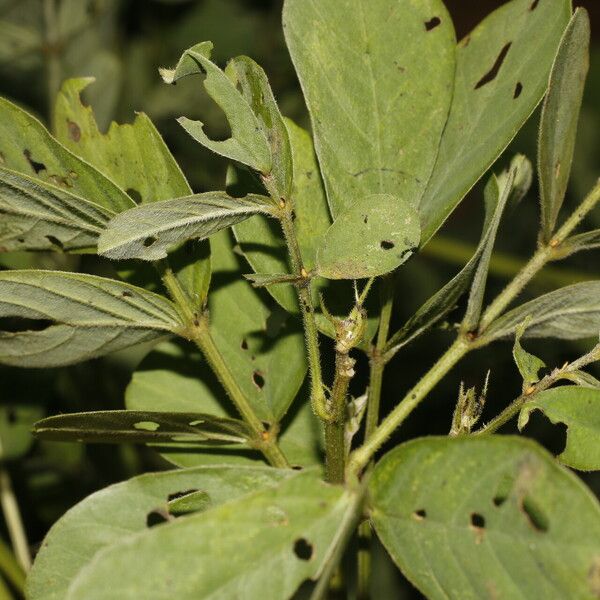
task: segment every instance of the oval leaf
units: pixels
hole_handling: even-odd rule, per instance
[[[543,235],[546,242],[550,241],[567,188],[574,151],[578,120],[589,63],[590,25],[588,14],[585,9],[577,8],[564,34],[551,72],[548,91],[543,107],[540,124],[538,162]]]
[[[586,471],[595,470],[600,470],[600,390],[576,386],[566,386],[544,391],[538,394],[524,405],[520,413],[518,424],[520,430],[528,423],[530,414],[533,410],[540,410],[554,423],[564,423],[567,427],[567,440],[565,450],[557,457],[562,463],[577,469]]]
[[[357,279],[378,276],[391,271],[406,261],[418,247],[420,236],[419,217],[417,212],[408,204],[389,194],[375,194],[356,201],[344,212],[339,215],[328,230],[317,253],[317,271],[319,275],[331,279]]]
[[[16,329],[0,332],[0,363],[26,367],[52,367],[70,364],[97,357],[138,343],[145,342],[176,332],[183,326],[172,303],[163,297],[139,288],[109,279],[90,275],[61,272],[29,271],[0,271],[0,318],[14,317]]]
[[[210,192],[187,197],[153,203],[137,207],[119,215],[110,221],[106,230],[100,237],[98,248],[100,254],[115,260],[136,258],[149,261],[154,261],[166,257],[168,250],[189,239],[205,239],[216,232],[246,219],[255,214],[269,212],[263,196],[247,196],[241,199],[231,197],[223,192]]]
[[[373,502],[372,517],[377,533],[401,570],[428,599],[478,600],[482,598],[593,598],[598,590],[598,558],[600,554],[600,508],[596,499],[573,474],[560,467],[548,453],[531,441],[509,436],[491,436],[484,438],[427,438],[406,443],[387,454],[376,467],[369,484]]]

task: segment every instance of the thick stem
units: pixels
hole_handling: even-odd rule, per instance
[[[354,374],[354,367],[355,361],[346,353],[336,352],[336,360],[335,377],[328,405],[328,419],[325,423],[326,467],[326,479],[331,483],[340,483],[344,482],[346,453],[345,448],[345,425],[346,401],[349,384]]]
[[[412,389],[406,395],[390,414],[386,417],[365,443],[351,454],[348,465],[349,475],[356,475],[368,464],[372,457],[385,442],[393,432],[410,414],[422,401],[435,386],[470,350],[470,344],[464,337],[459,336],[445,353]]]
[[[199,315],[194,310],[188,296],[182,288],[172,270],[161,264],[163,281],[176,305],[186,326],[186,336],[198,346],[207,362],[245,422],[251,427],[254,433],[257,446],[273,467],[286,468],[290,466],[273,437],[257,416],[244,393],[237,383],[214,341],[209,328],[208,315],[206,311]]]
[[[325,421],[329,419],[323,384],[320,357],[318,330],[315,317],[311,291],[311,283],[304,266],[293,223],[292,213],[285,205],[280,212],[280,222],[288,248],[291,264],[294,274],[302,278],[301,282],[296,285],[299,304],[302,316],[309,365],[311,394],[311,402],[313,410],[318,417]]]

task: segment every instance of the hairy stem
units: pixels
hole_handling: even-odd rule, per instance
[[[303,279],[296,287],[303,322],[310,374],[311,404],[316,415],[326,422],[329,418],[323,384],[320,357],[318,330],[315,317],[311,291],[311,283],[303,264],[302,258],[295,231],[292,214],[286,204],[280,211],[279,218],[287,245],[292,269],[294,274]]]
[[[470,350],[470,343],[465,337],[459,336],[445,353],[423,377],[405,396],[402,400],[384,420],[363,445],[353,452],[350,457],[348,467],[350,474],[356,475],[368,464],[372,457],[394,431],[423,400],[435,386]]]
[[[346,402],[349,384],[354,374],[354,367],[355,361],[346,353],[336,352],[335,376],[328,408],[328,419],[325,423],[326,469],[326,479],[331,483],[340,483],[344,482],[346,452],[345,447],[345,430]]]
[[[188,296],[182,288],[172,270],[163,264],[162,273],[163,281],[178,308],[186,326],[186,336],[198,346],[210,367],[215,374],[239,413],[247,424],[251,427],[255,435],[257,446],[272,466],[286,468],[290,466],[272,434],[264,427],[227,365],[214,341],[210,332],[207,311],[199,315],[194,310]]]

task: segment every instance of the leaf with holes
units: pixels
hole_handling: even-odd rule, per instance
[[[292,150],[294,174],[292,194],[295,218],[294,223],[297,237],[305,268],[310,272],[315,266],[317,248],[331,223],[327,202],[310,134],[290,120],[285,118]],[[283,273],[288,271],[287,249],[278,223],[259,215],[235,225],[234,232],[241,249],[252,268],[258,273]],[[268,288],[268,291],[279,304],[289,312],[298,313],[299,309],[295,290],[283,286]],[[315,292],[314,301],[318,301],[315,294],[327,283],[319,278],[314,278],[312,287]]]
[[[336,218],[360,199],[374,193],[393,194],[403,201],[417,205],[431,173],[450,105],[455,64],[455,35],[450,17],[440,0],[413,2],[393,0],[329,0],[325,2],[301,0],[285,0],[283,24],[287,44],[302,87],[312,122],[316,148],[332,214]]]
[[[260,489],[256,493],[231,500],[212,509],[190,515],[127,538],[103,550],[77,574],[68,589],[67,600],[140,597],[150,600],[169,597],[185,600],[201,598],[290,598],[305,579],[316,579],[337,545],[338,536],[359,519],[361,496],[342,487],[325,484],[314,471],[304,471],[288,476],[276,485]],[[110,577],[110,591],[103,583]]]
[[[600,506],[588,489],[571,473],[559,466],[547,452],[530,440],[507,436],[449,438],[435,437],[408,442],[389,452],[377,465],[369,483],[372,501],[371,517],[378,535],[396,563],[407,577],[429,599],[477,600],[483,598],[593,598],[597,588],[597,571],[600,552]]]
[[[95,78],[78,78],[65,81],[58,95],[55,105],[55,120],[58,140],[74,153],[84,159],[126,191],[138,204],[191,195],[192,191],[184,176],[152,122],[145,113],[137,113],[132,124],[111,123],[106,135],[100,132],[92,109],[82,104],[80,94]]]
[[[234,81],[219,69],[210,59],[213,46],[211,42],[202,42],[185,51],[174,69],[160,69],[161,75],[166,83],[173,84],[183,77],[200,74],[205,74],[204,86],[207,92],[223,110],[231,128],[231,137],[224,141],[213,141],[205,134],[203,122],[193,121],[185,117],[178,118],[178,122],[194,139],[216,153],[251,167],[264,175],[268,175],[272,168],[271,150],[258,118],[254,113],[251,106],[238,90]]]
[[[544,103],[541,116],[539,137],[538,166],[539,171],[542,232],[545,242],[550,241],[567,188],[574,151],[578,120],[589,63],[590,26],[588,13],[582,8],[577,8],[564,34],[551,72],[547,96]]]
[[[525,403],[519,415],[518,425],[520,431],[527,425],[531,412],[538,410],[544,413],[553,424],[564,423],[567,427],[566,447],[558,457],[561,462],[573,468],[585,471],[600,470],[600,390],[587,387],[571,386],[566,386],[543,391]]]
[[[114,212],[120,212],[136,205],[133,200],[109,179],[86,162],[73,154],[57,141],[38,120],[5,99],[0,98],[0,164],[4,167],[58,186],[88,201]]]
[[[253,438],[252,432],[242,421],[194,412],[168,412],[120,410],[112,410],[58,415],[46,418],[36,423],[33,431],[36,436],[42,439],[58,441],[76,441],[90,443],[174,443],[208,445],[246,444]]]
[[[105,549],[128,537],[147,531],[150,525],[169,516],[168,503],[183,495],[198,491],[204,492],[210,500],[209,508],[214,508],[225,502],[246,497],[261,489],[274,487],[281,481],[293,476],[295,472],[263,467],[210,466],[190,469],[145,474],[121,483],[115,484],[91,495],[71,509],[55,524],[47,535],[37,555],[32,569],[27,579],[27,597],[31,600],[62,600],[66,597],[68,588],[79,572]]]
[[[14,318],[14,323],[8,325],[9,329],[0,332],[0,363],[31,368],[62,366],[90,359],[140,343],[150,341],[176,332],[183,327],[173,304],[164,298],[143,289],[109,279],[90,275],[61,272],[60,271],[0,271],[0,316],[7,328],[7,318]]]
[[[0,225],[0,247],[1,251],[30,250],[61,250],[66,251],[86,249],[95,247],[99,236],[114,213],[106,208],[92,203],[65,190],[37,179],[0,167],[0,213],[2,217]]]
[[[562,339],[581,339],[597,337],[600,331],[600,281],[590,281],[567,286],[539,297],[515,308],[497,319],[482,334],[480,340],[482,344],[512,335],[516,329],[526,318],[531,317],[523,337],[550,337]]]
[[[419,207],[423,232],[422,239],[424,243],[433,235],[469,190],[499,156],[530,115],[546,91],[549,74],[561,37],[571,15],[570,0],[535,1],[531,0],[513,0],[502,6],[489,16],[459,43],[452,105],[439,148],[436,164]]]
[[[377,276],[390,272],[406,261],[418,247],[420,238],[419,217],[417,212],[408,204],[402,202],[395,196],[387,194],[375,194],[358,199],[345,211],[340,213],[328,230],[317,252],[317,272],[323,277],[331,279],[357,279]]]
[[[205,239],[217,232],[258,213],[269,214],[269,209],[263,196],[247,196],[242,199],[233,198],[222,192],[208,192],[187,197],[151,203],[134,208],[113,218],[99,239],[98,250],[101,255],[116,260],[136,258],[149,261],[154,261],[166,257],[168,251],[184,241],[192,239]]]
[[[257,118],[263,133],[268,142],[270,148],[272,167],[272,173],[262,179],[272,195],[290,202],[292,192],[293,172],[292,154],[288,132],[282,116],[275,100],[266,75],[263,69],[249,57],[239,56],[229,62],[226,69],[226,74],[230,77],[252,109]]]

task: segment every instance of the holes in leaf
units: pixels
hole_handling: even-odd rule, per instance
[[[248,350],[248,343],[246,339],[247,338],[243,338],[241,342],[240,346],[242,350]]]
[[[137,190],[133,188],[129,188],[125,191],[136,204],[140,204],[142,202],[142,198],[141,193]]]
[[[149,528],[174,520],[174,517],[166,510],[161,508],[157,508],[149,512],[146,517],[146,524],[148,528]]]
[[[185,491],[175,492],[168,495],[167,499],[169,502],[199,491],[198,489],[190,489]]]
[[[380,245],[381,249],[386,250],[390,250],[394,248],[395,246],[394,242],[386,240],[381,240]]]
[[[17,419],[17,414],[14,408],[15,407],[10,406],[8,407],[7,408],[7,414],[6,412],[8,423],[12,424],[16,423]]]
[[[494,506],[499,507],[503,505],[506,502],[507,498],[506,496],[498,495],[496,495],[493,499],[492,501],[494,505]]]
[[[44,331],[53,325],[53,321],[45,319],[39,319],[17,318],[5,317],[7,318],[0,318],[0,331],[8,333],[18,333],[27,332]]]
[[[368,216],[366,215],[364,215],[363,219],[363,223],[366,224],[368,223]]]
[[[122,293],[122,297],[124,297],[128,298],[133,297],[133,294],[129,291],[123,291]]]
[[[530,6],[529,10],[532,12],[533,11],[536,9],[539,3],[539,0],[534,0]]]
[[[485,519],[481,514],[477,513],[471,513],[470,518],[470,522],[472,527],[479,529],[484,529],[485,527]]]
[[[143,243],[144,247],[149,247],[153,245],[157,240],[154,236],[150,236],[146,238]]]
[[[265,379],[263,375],[260,371],[254,371],[252,375],[252,378],[253,382],[259,390],[263,390],[265,383]]]
[[[58,247],[59,249],[64,250],[64,246],[62,242],[57,238],[55,236],[49,235],[45,235],[46,239],[54,246]]]
[[[294,543],[294,552],[298,559],[305,561],[308,561],[312,558],[314,551],[313,545],[308,542],[305,538],[298,538]]]
[[[32,157],[31,151],[29,149],[25,149],[23,153],[25,158],[26,158],[30,165],[36,175],[40,173],[41,170],[46,170],[45,164],[35,161]]]
[[[508,42],[502,49],[497,57],[495,62],[492,67],[476,84],[474,89],[478,89],[489,83],[494,80],[497,76],[505,60],[511,46],[513,42]]]
[[[67,119],[67,128],[69,137],[75,142],[79,142],[81,138],[81,130],[77,123]]]
[[[419,509],[414,511],[412,515],[415,520],[420,521],[424,520],[427,516],[426,510],[424,509]]]
[[[441,24],[441,20],[439,17],[435,16],[434,17],[430,19],[431,20],[425,22],[425,28],[427,32],[431,31],[437,27]]]
[[[549,523],[547,518],[543,512],[531,497],[525,497],[521,504],[522,511],[531,527],[535,530],[541,533],[547,532],[549,528]]]
[[[516,99],[521,95],[523,88],[523,86],[521,82],[517,82],[516,86],[514,91],[513,98]]]

